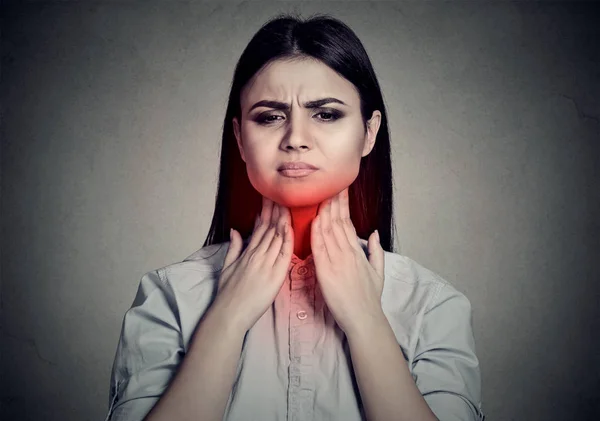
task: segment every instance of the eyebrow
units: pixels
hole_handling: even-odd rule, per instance
[[[280,110],[289,110],[290,106],[289,104],[277,101],[266,100],[262,100],[252,105],[248,112],[252,111],[253,109],[261,106],[275,109]],[[347,105],[342,101],[336,98],[328,97],[324,98],[306,102],[303,105],[303,107],[310,109],[318,108],[326,104],[331,103],[338,103],[343,105]]]

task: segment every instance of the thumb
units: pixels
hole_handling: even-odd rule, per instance
[[[375,270],[382,280],[384,277],[384,262],[385,254],[380,242],[379,234],[377,230],[372,233],[368,240],[368,247],[369,255],[368,260],[371,265]]]
[[[224,262],[223,267],[223,271],[232,264],[239,257],[240,253],[243,243],[241,236],[235,229],[230,229],[230,242],[229,246]]]

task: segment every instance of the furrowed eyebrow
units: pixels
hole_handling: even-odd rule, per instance
[[[265,107],[272,108],[278,110],[289,110],[290,108],[289,104],[277,101],[261,100],[253,105],[249,110],[249,112],[258,107]],[[312,101],[304,102],[303,107],[310,109],[318,108],[326,104],[331,103],[338,103],[343,105],[347,105],[342,101],[336,98],[330,97]]]

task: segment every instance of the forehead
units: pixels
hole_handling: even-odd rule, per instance
[[[350,105],[359,103],[358,91],[354,85],[325,64],[315,59],[296,59],[294,60],[277,60],[267,64],[249,81],[242,91],[241,96],[242,106],[252,104],[263,99],[274,99],[288,102],[297,100],[301,102],[327,97],[335,97]]]

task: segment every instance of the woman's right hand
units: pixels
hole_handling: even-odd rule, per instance
[[[240,256],[243,245],[242,237],[236,230],[232,230],[231,240],[218,283],[218,290],[214,305],[223,311],[223,315],[244,333],[251,328],[273,302],[284,282],[292,256],[294,243],[290,212],[288,208],[279,205],[263,196],[261,215],[257,216],[249,244]]]

